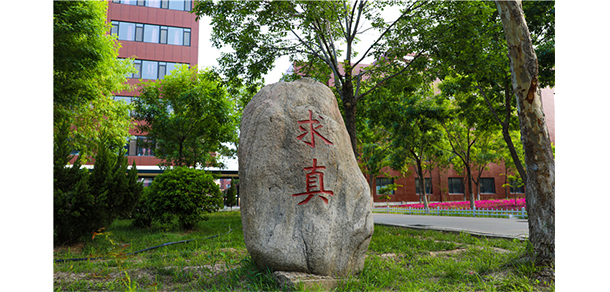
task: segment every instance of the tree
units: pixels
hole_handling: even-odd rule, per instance
[[[408,165],[415,165],[418,178],[420,182],[420,197],[423,201],[425,209],[428,209],[429,203],[425,191],[425,181],[424,177],[425,163],[436,155],[434,145],[442,136],[438,121],[444,110],[432,98],[432,92],[430,86],[423,80],[419,78],[400,78],[392,81],[383,89],[379,89],[375,94],[375,98],[369,110],[371,119],[382,126],[390,133],[389,138],[392,150],[390,158],[392,168],[400,170],[408,168]]]
[[[183,65],[161,80],[142,83],[140,90],[140,95],[133,99],[135,111],[134,117],[139,123],[137,127],[138,131],[146,135],[147,139],[141,143],[147,147],[155,149],[155,156],[163,160],[162,167],[171,165],[193,167],[223,166],[219,159],[220,155],[230,156],[234,153],[225,143],[237,141],[236,126],[236,121],[233,111],[235,106],[232,100],[228,98],[226,91],[218,75],[207,69],[198,71],[196,67],[189,69],[187,65]]]
[[[524,15],[522,6],[520,1],[496,1],[496,5],[501,18],[508,46],[512,79],[512,86],[517,99],[517,105],[521,131],[521,137],[525,154],[525,163],[527,167],[526,202],[528,209],[528,216],[529,238],[533,246],[535,262],[540,265],[554,265],[555,255],[555,207],[554,203],[555,195],[555,166],[553,152],[542,106],[541,93],[539,85],[538,61]]]
[[[370,194],[373,198],[374,192],[373,184],[376,178],[380,175],[383,168],[389,166],[389,162],[388,157],[391,152],[391,148],[388,139],[388,133],[380,127],[374,126],[372,122],[367,120],[359,124],[363,125],[359,129],[358,139],[359,137],[360,158],[358,164],[362,172],[367,178],[370,188]]]
[[[501,144],[499,143],[505,144],[505,141],[499,141],[495,131],[490,131],[481,134],[481,139],[479,139],[477,144],[473,145],[472,166],[477,172],[476,179],[473,175],[473,182],[475,183],[477,191],[477,200],[480,200],[481,189],[480,186],[481,178],[484,171],[489,169],[488,164],[498,162],[501,158],[499,151]]]
[[[229,188],[225,190],[224,194],[223,194],[225,198],[225,205],[230,207],[232,211],[232,206],[236,206],[237,204],[237,185],[239,184],[239,180],[234,178],[231,178],[231,184]]]
[[[106,140],[108,147],[117,150],[125,145],[132,123],[128,112],[131,107],[123,102],[117,102],[112,99],[112,93],[127,89],[126,74],[134,70],[128,60],[117,60],[120,44],[109,33],[111,26],[106,21],[107,1],[54,1],[53,6],[54,37],[53,42],[53,85],[54,141],[58,144],[57,137],[61,123],[69,123],[71,128],[68,139],[71,149],[80,151],[83,163],[95,153],[101,140]]]
[[[475,209],[475,200],[472,185],[473,180],[472,169],[472,149],[478,138],[476,132],[471,125],[464,123],[464,121],[454,117],[453,119],[448,119],[442,122],[442,126],[447,136],[452,151],[460,160],[461,164],[465,171],[466,176],[465,181],[467,183],[468,193],[468,197],[470,201],[470,205],[471,209]]]
[[[350,136],[353,153],[358,157],[356,122],[357,104],[374,90],[395,77],[408,74],[411,70],[420,71],[427,59],[422,57],[424,53],[425,30],[433,22],[426,14],[433,1],[422,1],[370,2],[362,0],[352,2],[346,1],[225,1],[197,1],[194,8],[198,18],[209,15],[213,26],[212,41],[217,48],[230,46],[234,51],[222,55],[218,62],[223,72],[232,84],[240,84],[243,80],[256,86],[262,75],[271,69],[276,58],[287,55],[298,68],[299,72],[316,78],[322,82],[327,82],[332,75],[334,89],[340,100],[347,130]],[[356,50],[360,33],[376,31],[380,35],[359,57]],[[401,8],[401,15],[394,21],[386,22],[378,12],[392,6]],[[379,61],[365,69],[356,69],[369,56]]]
[[[482,1],[444,1],[438,14],[440,23],[430,33],[437,36],[431,50],[431,56],[434,70],[439,72],[439,77],[446,83],[446,77],[451,76],[456,85],[453,89],[465,92],[474,92],[482,97],[489,110],[486,116],[490,121],[501,126],[503,136],[515,165],[516,171],[525,178],[525,169],[518,157],[519,150],[515,148],[516,143],[508,133],[519,128],[511,80],[509,60],[506,54],[507,46],[502,30],[502,23],[494,3]],[[544,59],[540,62],[542,86],[554,86],[554,1],[528,1],[524,6],[526,18],[533,20],[527,24],[535,41],[536,51],[544,55]]]

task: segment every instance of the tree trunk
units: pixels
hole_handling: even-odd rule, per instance
[[[441,175],[440,168],[438,169],[439,177],[439,195],[440,201],[442,204],[443,200],[443,195],[442,180]]]
[[[527,183],[527,175],[525,170],[519,158],[514,145],[510,136],[509,131],[510,121],[507,119],[505,124],[502,124],[502,133],[516,168],[518,172],[524,183]],[[506,87],[505,94],[505,102],[507,105],[506,109],[507,113],[506,114],[510,116],[510,112],[512,111],[512,107],[510,105],[510,90]]]
[[[470,204],[471,209],[475,210],[475,200],[473,191],[472,186],[472,175],[470,167],[467,163],[466,165],[467,175],[468,189]]]
[[[345,81],[342,88],[343,93],[342,95],[346,126],[347,131],[350,137],[351,146],[356,159],[358,159],[359,155],[357,148],[356,123],[356,110],[357,112],[356,101],[354,95],[353,83],[352,82],[351,73],[346,70],[345,75]]]
[[[420,199],[423,199],[424,209],[427,210],[429,209],[429,204],[426,196],[425,189],[425,179],[423,175],[423,172],[421,160],[418,159],[417,161],[416,159],[418,177],[420,184],[419,182],[420,188]]]
[[[496,5],[502,21],[508,45],[513,88],[516,96],[521,135],[525,153],[525,164],[527,169],[526,200],[528,212],[529,239],[533,245],[534,257],[537,265],[554,265],[555,255],[555,209],[554,202],[555,168],[550,139],[542,106],[541,93],[538,83],[538,63],[520,1],[496,1]]]

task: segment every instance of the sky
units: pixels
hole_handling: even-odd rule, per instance
[[[214,47],[210,41],[212,31],[212,27],[210,25],[210,17],[204,16],[198,21],[200,22],[199,27],[199,67],[211,66],[215,66],[219,63],[215,59],[219,58],[222,51],[226,52],[230,51],[227,49],[219,50]],[[285,56],[277,59],[273,70],[264,76],[266,84],[276,83],[290,67],[289,56]],[[355,46],[356,51],[362,52],[370,46],[380,34],[375,31],[371,30],[359,35],[360,43]],[[386,20],[396,20],[400,15],[399,9],[387,9],[381,13]],[[372,58],[365,58],[362,64],[365,64],[373,62]],[[368,27],[366,22],[364,28]]]

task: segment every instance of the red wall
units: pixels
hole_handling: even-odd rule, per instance
[[[390,196],[391,198],[390,202],[415,202],[419,201],[419,194],[416,194],[415,178],[417,177],[415,167],[409,167],[410,175],[406,177],[401,177],[399,172],[386,167],[381,171],[387,173],[391,176],[400,177],[394,180],[394,184],[403,185],[395,191],[395,194]],[[442,201],[464,201],[464,194],[448,194],[448,178],[453,177],[459,178],[460,176],[452,169],[441,171],[435,168],[432,172],[432,195],[429,196],[430,201],[441,201],[442,194]],[[505,175],[499,175],[505,173],[503,164],[490,164],[488,170],[483,171],[482,178],[494,178],[495,190],[494,194],[484,193],[480,195],[480,200],[493,199],[506,199],[506,188],[501,187],[505,182]],[[379,200],[380,196],[376,194],[375,189],[375,183],[373,182],[372,188],[375,193],[374,196],[374,202],[385,202],[385,200]],[[468,195],[468,183],[464,177],[464,192]],[[473,193],[476,199],[477,190],[476,185],[472,182]],[[428,179],[430,176],[430,172],[423,175]],[[473,176],[478,176],[477,172],[473,170]],[[510,194],[508,198],[514,198],[515,194]],[[522,193],[517,195],[523,199],[524,194]]]

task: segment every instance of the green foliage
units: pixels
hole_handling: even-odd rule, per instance
[[[60,245],[77,241],[80,237],[105,226],[109,226],[118,216],[128,217],[139,200],[143,185],[137,181],[137,170],[134,164],[131,170],[127,172],[127,163],[124,153],[112,154],[102,141],[99,146],[100,151],[95,156],[94,169],[90,172],[86,169],[82,169],[78,158],[72,167],[66,167],[67,161],[71,160],[69,143],[67,143],[68,131],[68,125],[63,123],[57,136],[54,153],[54,245]]]
[[[154,219],[152,210],[150,208],[151,204],[150,195],[151,187],[144,187],[142,193],[141,198],[137,205],[134,208],[132,217],[134,218],[132,225],[136,227],[146,227],[151,228]]]
[[[374,99],[369,100],[368,117],[372,123],[382,128],[385,132],[389,133],[388,138],[392,151],[389,155],[389,164],[393,169],[400,170],[404,175],[410,165],[415,165],[418,177],[424,177],[425,162],[434,160],[442,156],[436,145],[443,140],[439,120],[443,118],[445,110],[442,103],[437,103],[432,97],[433,93],[425,78],[419,77],[412,77],[408,78],[396,78],[385,87],[373,93]],[[427,206],[427,198],[423,202]],[[424,193],[421,198],[425,198]]]
[[[132,125],[129,115],[130,106],[122,102],[117,102],[112,99],[112,93],[130,88],[126,82],[126,74],[134,70],[128,60],[117,60],[119,46],[115,36],[107,34],[111,27],[106,21],[107,1],[53,1],[53,7],[53,67],[54,133],[58,134],[58,123],[70,123],[72,130],[69,135],[71,148],[79,151],[84,162],[95,153],[100,141],[106,140],[106,146],[116,151],[124,145]]]
[[[191,229],[199,222],[204,219],[203,215],[206,213],[214,212],[223,207],[222,195],[218,186],[214,181],[214,177],[208,172],[191,168],[183,167],[177,167],[165,170],[161,175],[157,176],[149,188],[152,188],[148,194],[149,210],[152,210],[152,217],[164,224],[171,223],[176,216],[181,227],[185,229]]]
[[[193,10],[198,17],[209,16],[213,27],[211,40],[216,48],[231,47],[233,51],[222,54],[218,61],[220,69],[232,86],[247,84],[248,88],[260,86],[262,76],[270,71],[278,57],[289,56],[296,72],[291,76],[285,76],[286,80],[299,79],[298,73],[324,83],[333,78],[333,91],[337,95],[355,156],[358,157],[356,121],[357,105],[372,92],[393,78],[406,75],[419,75],[424,71],[427,58],[422,57],[428,40],[426,31],[434,22],[429,13],[434,1],[405,1],[357,1],[353,3],[346,1],[197,1]],[[357,48],[359,35],[364,33],[380,35],[378,39],[367,47]],[[401,15],[395,19],[384,19],[377,12],[384,9],[400,9]],[[362,67],[365,57],[377,60],[373,65]]]
[[[147,135],[147,141],[143,143],[149,148],[154,148],[156,157],[165,161],[160,165],[168,167],[172,165],[194,167],[222,166],[219,160],[220,155],[230,156],[235,153],[224,143],[237,142],[235,108],[234,101],[229,98],[219,76],[210,70],[204,70],[198,71],[196,67],[190,69],[184,64],[162,80],[143,83],[138,97],[134,98],[135,112],[135,119],[143,122],[138,125],[137,130]]]

